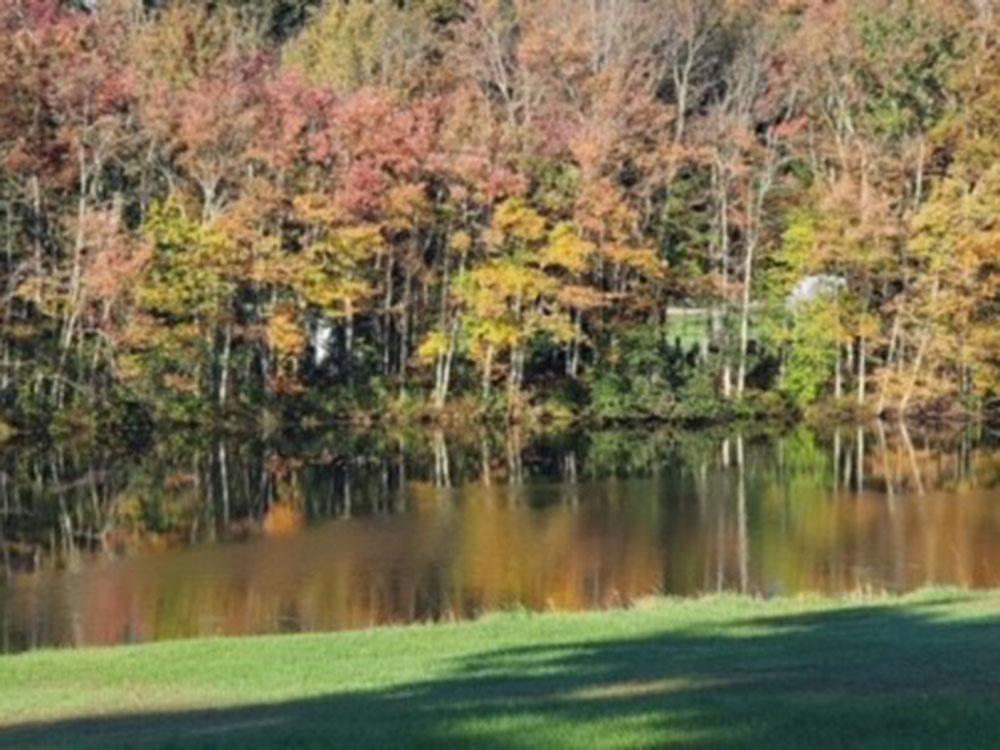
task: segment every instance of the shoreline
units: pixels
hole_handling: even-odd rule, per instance
[[[569,747],[588,737],[598,746],[689,745],[771,747],[813,742],[821,746],[863,740],[869,744],[987,746],[1000,728],[1000,590],[976,592],[930,588],[905,595],[803,596],[769,599],[727,595],[690,599],[649,598],[628,609],[569,614],[497,613],[470,622],[390,627],[348,632],[173,641],[122,647],[34,651],[0,658],[0,745],[72,747],[169,744],[258,747],[342,743],[350,746],[519,744],[531,737],[535,747]]]

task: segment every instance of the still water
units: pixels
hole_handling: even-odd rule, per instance
[[[363,628],[381,624],[464,618],[500,609],[569,610],[625,605],[647,595],[736,591],[768,596],[800,592],[903,591],[932,584],[976,588],[1000,586],[1000,444],[975,429],[932,435],[878,425],[868,430],[796,431],[785,434],[601,432],[585,435],[461,434],[341,435],[259,442],[184,436],[126,454],[85,448],[19,446],[0,451],[0,651],[149,641],[172,638]]]

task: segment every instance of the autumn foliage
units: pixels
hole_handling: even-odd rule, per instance
[[[607,416],[667,417],[733,414],[768,391],[801,406],[836,397],[881,412],[975,412],[995,407],[1000,377],[1000,247],[994,217],[1000,207],[997,123],[1000,69],[994,1],[808,0],[777,3],[752,0],[391,0],[268,3],[0,0],[0,410],[23,425],[137,404],[155,418],[198,420],[275,409],[291,418],[425,404],[440,411],[455,401],[514,418],[546,401]],[[803,279],[835,279],[824,295],[790,305]]]

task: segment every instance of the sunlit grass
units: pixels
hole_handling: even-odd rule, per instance
[[[1000,736],[1000,593],[972,594],[931,590],[903,598],[782,599],[763,601],[735,597],[648,601],[630,611],[566,615],[497,614],[475,623],[410,627],[337,634],[172,642],[107,650],[45,651],[0,659],[0,746],[283,746],[296,745],[396,747],[416,745],[494,747],[817,746],[988,747]]]

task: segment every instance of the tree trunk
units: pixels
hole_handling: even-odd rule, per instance
[[[836,349],[837,354],[836,355],[834,379],[835,383],[834,387],[835,393],[835,398],[839,400],[843,397],[843,386],[842,363],[842,347],[838,342]]]
[[[439,357],[434,398],[436,408],[444,408],[450,387],[450,378],[454,356],[457,346],[457,342],[460,325],[460,321],[456,318],[452,323],[451,331],[446,352]]]
[[[385,283],[385,295],[383,303],[383,346],[382,359],[383,375],[388,376],[391,370],[391,348],[393,321],[392,309],[393,299],[393,284],[394,256],[390,253],[386,262]]]
[[[403,295],[400,316],[400,344],[399,349],[400,355],[398,373],[400,380],[400,389],[405,388],[407,365],[409,357],[410,311],[412,292],[412,272],[407,268],[405,276]]]
[[[857,389],[857,401],[859,406],[863,407],[866,402],[867,354],[867,346],[866,337],[861,336],[859,340],[858,349],[857,376],[858,374]]]
[[[220,362],[220,377],[218,389],[218,403],[220,410],[225,409],[227,400],[232,338],[232,324],[227,322],[224,332],[224,336],[223,349]]]
[[[864,463],[865,457],[865,435],[863,427],[858,427],[856,435],[856,458],[857,492],[860,493],[864,491],[865,477],[865,467]]]
[[[741,310],[739,359],[736,388],[737,397],[742,398],[745,394],[749,337],[749,327],[752,273],[755,251],[755,242],[748,243],[744,269],[742,305]]]
[[[482,387],[482,392],[484,400],[489,400],[491,393],[492,371],[494,352],[493,345],[488,343],[484,363]]]
[[[930,334],[926,333],[922,338],[913,366],[912,373],[899,405],[900,416],[905,416],[907,412],[923,367],[923,363],[930,338]]]

